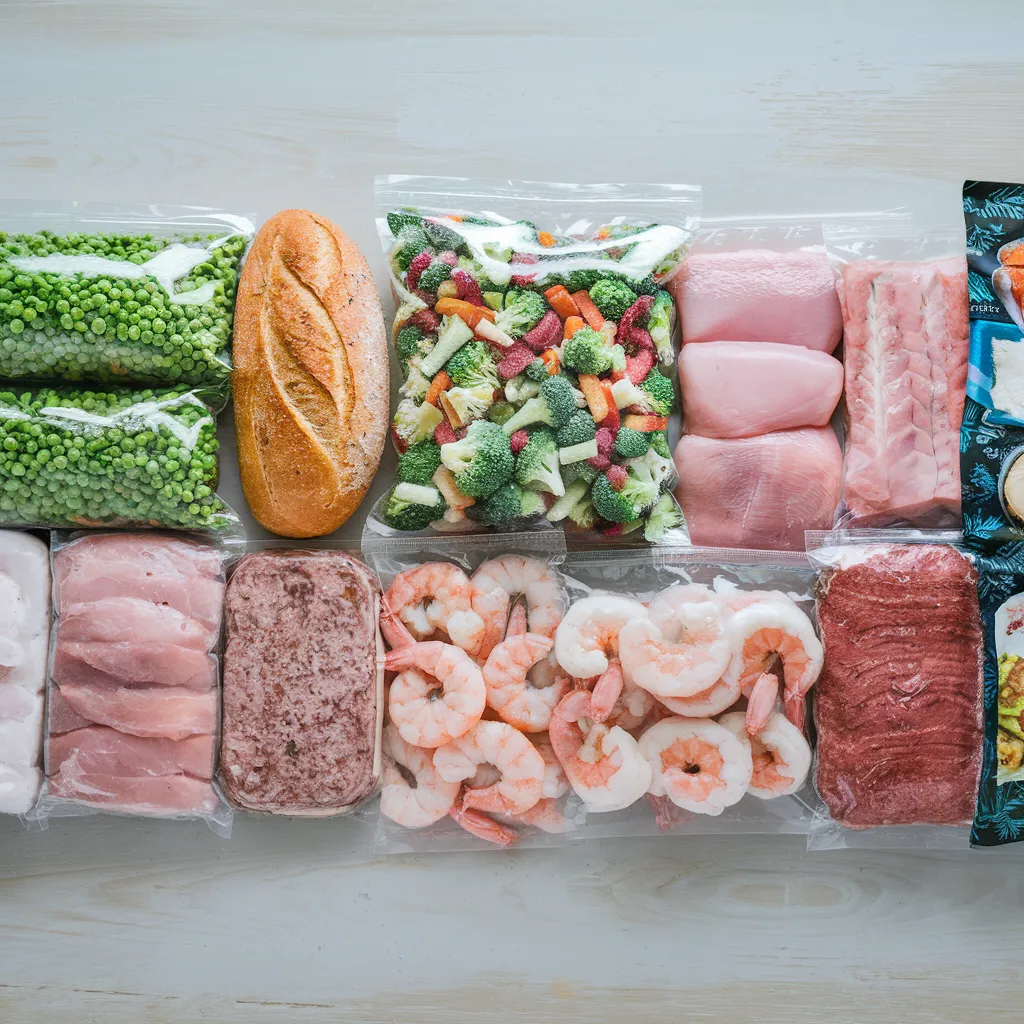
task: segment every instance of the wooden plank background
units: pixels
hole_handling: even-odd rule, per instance
[[[212,204],[264,217],[286,206],[308,206],[335,218],[365,248],[383,289],[385,278],[372,222],[372,175],[384,172],[432,172],[534,179],[691,181],[703,184],[708,214],[872,209],[907,203],[936,223],[959,224],[959,182],[966,176],[1020,180],[1024,72],[1019,5],[1001,0],[970,8],[945,0],[798,0],[625,4],[596,0],[523,0],[515,4],[396,0],[368,3],[303,0],[0,0],[0,193],[13,196]],[[560,850],[372,858],[366,825],[241,819],[230,842],[193,825],[98,818],[60,821],[40,835],[0,821],[0,1019],[68,1024],[87,1021],[390,1022],[421,1024],[497,1021],[632,1022],[692,1021],[885,1022],[968,1021],[1015,1014],[1022,995],[1020,850],[947,854],[855,850],[807,856],[798,838],[754,836],[611,840]],[[224,491],[240,501],[228,430]]]

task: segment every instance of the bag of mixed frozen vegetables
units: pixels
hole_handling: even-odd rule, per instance
[[[51,527],[65,528],[111,526],[158,527],[232,534],[241,530],[238,518],[214,491],[218,478],[218,443],[215,416],[206,402],[207,392],[180,387],[159,391],[90,391],[43,389],[18,393],[0,390],[0,526]]]
[[[674,304],[666,287],[690,245],[699,213],[699,188],[669,185],[566,185],[391,176],[377,182],[378,225],[399,306],[392,331],[403,381],[391,433],[399,455],[397,483],[375,509],[367,529],[381,531],[509,529],[541,521],[614,537],[639,531],[652,542],[683,525],[671,493],[674,476],[667,431],[676,400],[673,379]]]
[[[71,203],[63,207],[38,210],[11,202],[0,204],[0,378],[48,383],[79,383],[160,386],[184,385],[217,387],[221,406],[229,397],[230,353],[235,290],[242,258],[255,230],[249,220],[204,208]]]

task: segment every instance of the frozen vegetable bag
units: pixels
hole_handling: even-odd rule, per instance
[[[222,405],[229,396],[230,350],[235,290],[240,264],[255,229],[248,219],[201,207],[128,206],[97,203],[70,203],[58,208],[32,209],[27,203],[0,202],[0,378],[55,383],[217,386]]]
[[[398,482],[376,509],[367,527],[372,530],[505,529],[545,520],[614,537],[640,530],[653,542],[682,524],[671,494],[674,472],[666,431],[676,403],[672,379],[674,312],[667,286],[691,244],[700,208],[700,189],[682,185],[583,185],[391,176],[377,179],[378,229],[388,257],[398,307],[392,332],[403,379],[391,434],[399,454]]]

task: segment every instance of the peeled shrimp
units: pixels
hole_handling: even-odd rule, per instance
[[[670,616],[660,616],[662,627],[646,615],[625,625],[619,636],[619,653],[626,677],[658,697],[692,697],[708,689],[722,676],[730,662],[732,651],[726,629],[726,618],[717,602],[711,599],[683,600],[675,606]]]
[[[451,782],[461,782],[475,777],[481,765],[491,765],[501,774],[496,780],[485,786],[467,789],[461,802],[465,809],[512,814],[520,814],[541,800],[545,769],[542,757],[527,737],[506,723],[481,721],[464,735],[434,751],[434,766],[443,780]]]
[[[777,601],[760,601],[738,611],[729,619],[729,630],[734,652],[726,674],[727,678],[738,682],[744,693],[750,694],[754,686],[777,662],[781,663],[785,686],[784,703],[786,717],[799,728],[803,726],[805,696],[820,674],[823,662],[823,649],[806,614],[793,604]]]
[[[419,747],[437,748],[468,731],[480,720],[486,705],[486,688],[481,671],[466,652],[455,646],[434,640],[396,648],[386,655],[385,668],[400,673],[391,684],[388,707],[390,718],[405,741]]]
[[[485,635],[484,621],[472,607],[474,589],[466,573],[456,565],[443,562],[430,562],[405,571],[396,576],[385,597],[392,610],[409,628],[416,640],[425,640],[438,631],[443,632],[456,645],[474,656],[480,651]]]
[[[533,667],[547,656],[552,647],[552,639],[539,634],[525,633],[507,638],[494,647],[483,668],[483,676],[487,692],[487,703],[506,722],[525,732],[535,733],[547,730],[553,708],[568,689],[568,680],[559,676],[551,685],[539,687],[531,684],[528,674]]]
[[[756,736],[750,736],[746,729],[744,712],[734,712],[718,718],[719,724],[750,743],[753,767],[752,777],[746,791],[762,799],[772,799],[797,792],[805,783],[811,765],[811,748],[803,733],[780,713],[774,712]]]
[[[565,696],[555,709],[549,728],[551,744],[574,791],[591,812],[607,812],[625,809],[645,794],[651,783],[651,768],[640,752],[636,740],[621,727],[591,722],[591,694],[585,690],[575,690]]]
[[[464,797],[460,796],[456,800],[449,813],[453,820],[457,822],[461,827],[476,837],[506,848],[514,844],[518,838],[517,834],[511,829],[479,811],[464,807]]]
[[[657,699],[676,715],[694,718],[709,718],[728,710],[739,700],[741,693],[738,681],[731,682],[724,679],[720,679],[710,687],[690,697],[676,697],[662,696]]]
[[[566,601],[564,588],[556,572],[539,559],[511,554],[485,561],[471,578],[474,590],[473,607],[485,624],[485,632],[480,654],[485,657],[503,636],[510,605],[521,595],[525,601],[529,631],[552,638],[562,618]]]
[[[607,670],[609,662],[608,654],[619,655],[619,632],[630,622],[636,619],[647,619],[646,610],[640,602],[627,598],[607,595],[582,598],[573,604],[560,623],[555,634],[555,653],[561,668],[571,676],[581,679],[588,679],[600,676]]]
[[[400,825],[410,828],[424,827],[442,819],[449,813],[459,792],[459,784],[445,782],[434,769],[431,751],[410,745],[403,740],[394,724],[388,723],[383,732],[383,763],[380,811],[386,817]]]
[[[693,812],[716,815],[742,798],[750,782],[753,769],[750,746],[729,730],[708,719],[688,719],[673,717],[664,720],[646,730],[639,740],[639,748],[652,770],[653,780],[649,791],[655,796],[666,796],[679,807]]]

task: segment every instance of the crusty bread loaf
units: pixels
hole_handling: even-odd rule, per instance
[[[255,238],[241,276],[235,311],[233,394],[239,465],[246,499],[256,519],[269,531],[292,538],[320,536],[338,529],[360,505],[379,463],[388,425],[388,350],[380,301],[368,266],[358,247],[327,219],[304,210],[287,210],[266,221]]]

